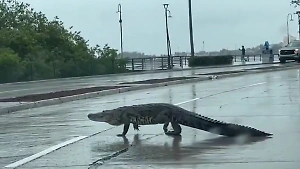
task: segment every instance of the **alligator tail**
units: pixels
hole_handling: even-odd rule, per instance
[[[245,135],[253,137],[265,137],[273,135],[274,134],[267,133],[256,129],[251,127],[236,124],[228,123],[223,122],[203,116],[202,116],[198,114],[194,114],[192,115],[188,115],[188,117],[183,118],[179,118],[177,122],[180,124],[190,127],[206,131],[212,133],[230,137],[234,137],[242,135]]]

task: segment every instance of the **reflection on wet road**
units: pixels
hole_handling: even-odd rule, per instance
[[[165,140],[150,140],[146,142],[141,141],[138,134],[134,136],[133,144],[135,146],[128,151],[128,152],[113,160],[108,165],[123,165],[125,164],[130,165],[134,164],[138,166],[141,161],[144,163],[160,165],[162,166],[167,165],[181,164],[183,165],[187,163],[191,164],[195,164],[211,162],[213,163],[213,159],[205,156],[214,154],[222,161],[229,160],[223,156],[218,153],[224,151],[228,148],[240,147],[255,144],[255,142],[259,142],[264,140],[268,138],[260,138],[244,139],[242,138],[238,139],[234,139],[226,137],[219,137],[201,140],[199,142],[196,135],[186,133],[181,136],[170,137],[166,137]],[[133,162],[132,159],[136,159]]]
[[[64,168],[68,169],[107,168],[225,168],[231,167],[245,169],[255,168],[259,169],[272,168],[298,169],[300,164],[299,151],[300,147],[298,143],[300,138],[300,91],[299,71],[297,69],[278,72],[253,75],[195,83],[131,92],[99,98],[84,100],[12,113],[1,117],[1,125],[3,129],[0,132],[1,141],[0,146],[0,168],[25,158],[55,145],[79,136],[89,136],[84,139],[52,152],[46,155],[20,166],[19,169],[40,169],[44,168],[51,169],[57,169]],[[171,137],[163,135],[162,125],[142,126],[138,132],[130,128],[126,138],[115,136],[122,131],[123,126],[111,128],[111,125],[89,121],[86,114],[125,105],[140,104],[150,102],[183,103],[179,105],[184,108],[218,120],[246,125],[274,134],[273,138],[262,140],[256,140],[244,138],[232,139],[222,137],[202,131],[182,126],[182,137]],[[99,134],[91,135],[106,129],[111,129]],[[94,165],[88,166],[94,162]]]

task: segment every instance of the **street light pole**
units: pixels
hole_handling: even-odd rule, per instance
[[[290,21],[293,21],[293,18],[291,13],[290,12],[287,16],[287,43],[289,44],[290,43],[290,39],[289,28],[289,15],[290,17]]]
[[[121,4],[118,4],[118,11],[115,13],[119,13],[119,17],[120,31],[120,40],[121,54],[121,58],[123,58],[123,36],[122,21],[122,11]]]
[[[171,17],[170,13],[170,9],[169,11],[168,8],[169,4],[162,4],[164,5],[165,13],[165,18],[166,34],[166,41],[167,45],[168,59],[168,69],[172,69],[173,66],[171,66],[171,49],[170,40],[168,26],[168,17]]]
[[[299,26],[298,30],[299,38],[300,41],[300,11],[296,11],[298,12],[294,13],[298,15],[298,28]]]
[[[193,35],[193,31],[192,16],[192,4],[191,0],[188,0],[189,16],[189,26],[190,40],[191,56],[192,57],[194,57],[194,44]]]

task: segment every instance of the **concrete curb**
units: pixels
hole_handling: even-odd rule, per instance
[[[45,82],[49,82],[57,80],[68,80],[86,78],[91,78],[104,77],[123,76],[127,76],[141,74],[150,74],[157,73],[172,72],[183,71],[203,69],[218,68],[237,67],[252,66],[259,65],[278,64],[279,62],[280,61],[275,61],[272,63],[258,63],[241,65],[237,65],[221,66],[213,66],[201,67],[197,67],[181,69],[163,70],[153,70],[138,72],[121,73],[117,74],[100,75],[86,76],[77,77],[61,78],[52,79],[38,80],[32,81],[20,82],[4,83],[0,84],[0,86],[3,85],[10,85],[23,84],[30,83]]]
[[[173,81],[161,83],[145,85],[127,87],[121,88],[102,91],[96,92],[87,93],[83,94],[64,97],[45,100],[38,101],[36,102],[32,102],[4,108],[0,109],[0,115],[7,114],[13,112],[29,109],[59,104],[72,101],[91,98],[102,96],[110,95],[132,91],[154,88],[173,85],[181,84],[198,82],[200,81],[211,80],[210,76],[202,77],[204,76],[200,77],[197,77],[192,79],[180,80]],[[244,72],[234,73],[218,76],[217,75],[217,79],[219,79],[244,75],[258,73],[262,73],[276,71],[293,69],[297,67],[294,64],[293,66],[289,66],[281,68],[271,69],[258,69],[255,73],[255,69],[251,70],[248,70]]]
[[[218,76],[217,80],[218,79],[223,78],[234,77],[243,75],[247,75],[261,73],[272,72],[284,70],[294,69],[298,67],[295,65],[292,66],[289,66],[280,68],[270,69],[262,69],[254,70],[256,69],[250,70],[246,70],[243,72],[229,74],[221,75],[223,76]]]

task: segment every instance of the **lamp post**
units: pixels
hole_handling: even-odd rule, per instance
[[[115,13],[119,13],[119,17],[120,31],[120,42],[121,54],[121,58],[123,58],[123,36],[122,21],[122,11],[121,4],[118,4],[118,11]]]
[[[171,17],[171,13],[169,9],[168,11],[168,8],[169,4],[163,4],[165,11],[165,18],[166,34],[166,41],[167,45],[168,59],[168,69],[172,69],[173,66],[171,64],[171,49],[170,40],[168,26],[168,17]]]
[[[192,4],[191,0],[188,0],[189,16],[189,28],[190,40],[191,56],[192,57],[194,57],[194,44],[193,35],[193,31],[192,16]]]
[[[300,11],[296,11],[298,12],[294,13],[298,15],[298,28],[299,26],[298,30],[299,38],[300,41]]]
[[[290,39],[289,28],[289,21],[292,21],[293,21],[292,13],[289,13],[287,16],[287,43],[289,44],[290,43]],[[289,20],[289,16],[290,16],[290,20]]]

